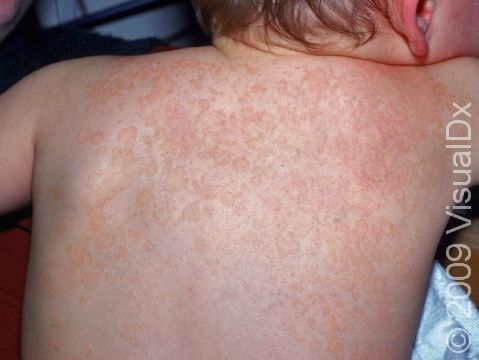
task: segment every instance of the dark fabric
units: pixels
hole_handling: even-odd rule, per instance
[[[20,30],[13,33],[0,45],[0,93],[4,91],[27,75],[44,66],[60,61],[88,56],[103,55],[138,55],[147,53],[156,46],[166,46],[161,40],[152,38],[133,41],[128,41],[112,37],[95,34],[89,31],[65,28],[58,28],[46,31],[42,31],[28,36]]]

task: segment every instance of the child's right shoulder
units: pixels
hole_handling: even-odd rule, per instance
[[[44,81],[47,76],[52,81],[56,81],[59,86],[77,87],[89,82],[112,75],[117,76],[123,75],[127,77],[133,74],[141,74],[142,69],[147,70],[150,74],[157,71],[176,69],[182,72],[188,70],[188,68],[194,69],[196,64],[210,61],[215,56],[211,56],[213,52],[211,47],[202,47],[198,48],[192,48],[172,50],[149,54],[136,56],[96,56],[64,61],[53,64],[45,67],[30,76]]]
[[[456,96],[461,96],[469,97],[474,102],[479,103],[479,59],[471,57],[460,57],[429,66],[431,73],[444,83],[451,93],[452,92]]]
[[[86,82],[90,81],[114,72],[119,76],[123,72],[127,72],[133,68],[146,67],[153,67],[160,68],[184,59],[193,58],[203,52],[202,50],[185,49],[183,50],[174,50],[144,55],[134,56],[110,56],[108,55],[87,57],[76,59],[62,61],[44,67],[29,75],[21,81],[18,85],[40,83],[56,83],[57,87],[69,86],[70,88],[80,86]]]
[[[470,145],[472,149],[472,164],[470,164],[472,169],[473,185],[477,185],[479,182],[479,141],[478,132],[479,134],[479,59],[470,57],[464,57],[447,61],[431,66],[431,71],[441,82],[447,90],[448,102],[448,107],[447,118],[448,126],[452,126],[453,123],[460,122],[461,126],[456,124],[455,128],[459,129],[461,132],[456,135],[462,137],[469,137]]]

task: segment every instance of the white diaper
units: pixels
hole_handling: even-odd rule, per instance
[[[426,299],[412,355],[412,360],[464,360],[479,360],[479,314],[478,310],[470,299],[460,287],[455,285],[453,280],[448,278],[445,269],[435,261],[431,275]]]

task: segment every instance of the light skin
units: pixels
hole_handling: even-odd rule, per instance
[[[441,26],[453,26],[456,19],[435,20],[453,12],[446,1],[437,2],[428,32],[420,34],[411,18],[418,13],[413,0],[404,0],[402,11],[395,10],[395,28],[385,28],[366,48],[322,57],[274,47],[270,53],[226,38],[217,38],[214,46],[132,58],[94,58],[59,64],[32,75],[0,98],[0,214],[28,205],[33,196],[34,229],[24,304],[22,345],[23,359],[319,359],[409,359],[433,257],[447,220],[444,207],[452,204],[452,151],[445,151],[445,126],[457,110],[452,104],[479,104],[477,82],[478,61],[470,57],[444,61],[451,53],[467,55],[477,50],[473,41],[468,47],[438,36]],[[477,146],[473,146],[472,183],[478,183]],[[427,62],[438,64],[428,66],[410,66]],[[463,11],[472,12],[463,1]]]

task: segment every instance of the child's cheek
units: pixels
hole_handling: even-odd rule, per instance
[[[467,29],[467,34],[469,38],[468,43],[464,44],[465,48],[465,55],[479,57],[479,0],[469,0],[467,9],[465,9],[466,13]]]
[[[16,14],[19,3],[19,0],[0,0],[0,26],[6,25],[7,24],[13,20]]]
[[[479,0],[455,0],[449,16],[450,21],[448,26],[449,28],[448,34],[449,37],[448,42],[453,49],[457,56],[470,56],[479,57]]]

